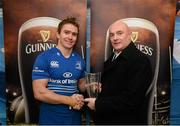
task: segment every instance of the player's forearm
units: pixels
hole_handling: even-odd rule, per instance
[[[70,106],[74,106],[76,103],[76,101],[72,98],[69,96],[60,95],[53,92],[47,89],[46,90],[37,92],[35,95],[35,98],[40,101],[52,104],[65,104]]]

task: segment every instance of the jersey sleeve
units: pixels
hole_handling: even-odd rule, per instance
[[[33,64],[32,76],[32,80],[41,79],[48,79],[49,77],[48,66],[48,62],[46,58],[46,57],[43,56],[45,55],[39,55],[36,59],[34,65]]]

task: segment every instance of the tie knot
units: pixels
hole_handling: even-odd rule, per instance
[[[113,55],[112,61],[114,61],[116,59],[117,55],[118,54],[114,54],[114,57]]]

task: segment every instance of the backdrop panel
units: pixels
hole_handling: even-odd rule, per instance
[[[95,1],[91,1],[91,58],[91,71],[96,72],[103,70],[103,62],[106,61],[109,56],[112,52],[112,48],[109,43],[107,31],[110,25],[117,20],[121,20],[127,23],[130,27],[132,31],[132,35],[131,40],[135,43],[136,47],[148,56],[151,61],[154,75],[152,83],[148,91],[152,91],[150,102],[148,110],[148,119],[150,124],[168,124],[169,110],[169,89],[171,81],[170,74],[170,54],[169,47],[171,46],[173,39],[173,34],[175,11],[175,0],[158,0],[154,1],[150,0],[114,0],[97,0]]]
[[[171,94],[171,99],[170,116],[170,124],[172,125],[176,125],[180,124],[180,102],[179,98],[180,94],[180,0],[177,0],[176,9],[176,15],[174,35],[174,43],[173,47],[172,68],[172,77]]]
[[[36,0],[4,0],[4,14],[5,40],[6,72],[6,82],[8,93],[7,92],[8,103],[7,101],[8,115],[7,120],[11,123],[18,123],[22,122],[31,123],[36,123],[38,119],[38,102],[34,100],[32,89],[32,83],[31,76],[32,66],[36,57],[39,53],[48,49],[56,45],[56,39],[55,35],[57,26],[60,20],[67,17],[76,17],[80,25],[80,34],[79,41],[76,46],[75,50],[83,57],[86,55],[82,53],[85,52],[86,18],[86,0],[77,0],[79,1],[71,0]]]
[[[3,29],[3,24],[2,9],[2,1],[0,1],[0,58],[1,56],[0,61],[0,124],[5,125],[6,123],[6,104],[5,89],[5,70],[4,55],[4,44]]]

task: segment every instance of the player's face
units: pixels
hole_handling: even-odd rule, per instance
[[[76,43],[78,35],[78,31],[77,27],[72,24],[67,24],[63,25],[63,26],[60,32],[57,36],[58,40],[59,38],[58,44],[60,44],[63,48],[68,49],[72,49]]]
[[[129,45],[130,41],[130,36],[131,36],[130,32],[128,28],[124,23],[120,22],[115,22],[117,23],[112,24],[109,29],[109,37],[113,48],[118,51],[121,51]]]

